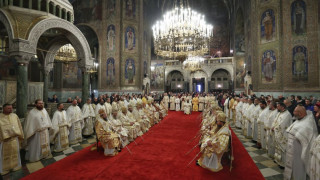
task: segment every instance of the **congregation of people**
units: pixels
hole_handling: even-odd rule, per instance
[[[197,165],[215,172],[222,170],[221,160],[225,153],[232,151],[230,125],[242,130],[243,135],[254,142],[257,148],[264,149],[267,155],[275,161],[284,171],[284,179],[309,179],[313,180],[320,179],[320,138],[319,133],[320,101],[312,97],[305,98],[293,95],[287,98],[281,96],[277,98],[267,95],[258,97],[254,95],[248,96],[241,94],[215,92],[211,93],[179,93],[175,94],[170,93],[144,95],[140,94],[105,95],[89,98],[82,106],[80,97],[68,98],[67,103],[72,103],[65,111],[64,104],[59,101],[55,94],[50,102],[57,103],[57,109],[51,118],[45,108],[42,100],[36,100],[34,109],[30,110],[22,127],[17,115],[13,113],[13,107],[9,104],[3,105],[3,111],[0,115],[0,151],[2,155],[0,159],[0,169],[2,175],[21,168],[20,148],[26,148],[26,160],[33,162],[46,158],[50,158],[52,151],[59,152],[66,150],[73,144],[81,143],[84,137],[96,134],[97,139],[103,148],[105,156],[114,156],[138,137],[143,135],[153,126],[158,123],[168,114],[168,110],[173,111],[183,111],[187,116],[193,112],[201,112],[201,127],[196,137],[201,137],[199,142],[201,157],[196,161]]]

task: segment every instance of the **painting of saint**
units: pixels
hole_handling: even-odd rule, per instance
[[[301,35],[305,33],[306,31],[306,5],[304,1],[300,0],[297,0],[293,2],[291,6],[291,16],[292,32],[297,35]]]
[[[116,36],[115,31],[115,27],[114,25],[110,25],[108,26],[107,37],[107,46],[109,51],[114,51],[115,49],[115,38]]]
[[[126,60],[125,69],[125,75],[126,83],[129,84],[133,84],[135,83],[134,79],[135,73],[135,64],[133,59],[128,59]]]
[[[126,9],[125,13],[126,11],[126,16],[130,18],[134,18],[136,14],[136,4],[135,0],[126,0]]]
[[[262,58],[262,82],[265,83],[273,83],[275,82],[276,68],[276,57],[274,51],[270,50],[268,50],[264,52]]]
[[[108,86],[115,85],[115,63],[114,65],[115,61],[114,58],[108,58],[107,61],[107,66],[106,70],[107,69],[106,73],[107,77],[107,84]]]
[[[126,50],[131,51],[135,49],[136,42],[135,37],[135,33],[134,28],[130,27],[127,27],[125,34],[125,48]]]
[[[113,16],[115,14],[116,6],[116,0],[108,0],[107,3],[107,11],[108,17]]]
[[[246,67],[245,64],[245,57],[243,56],[236,56],[236,84],[235,83],[236,88],[244,88],[244,78],[246,74],[245,67]]]
[[[261,21],[261,42],[263,43],[267,42],[274,41],[276,36],[275,31],[276,28],[275,19],[274,11],[270,9],[268,9],[262,14]]]
[[[297,46],[293,48],[293,54],[292,67],[292,71],[294,80],[308,80],[308,67],[307,52],[307,48],[303,46]]]

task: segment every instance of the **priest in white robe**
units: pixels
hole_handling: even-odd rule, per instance
[[[44,105],[43,101],[38,99],[35,102],[36,107],[31,110],[30,111],[27,116],[24,123],[24,132],[25,138],[27,141],[26,155],[25,159],[29,161],[29,162],[33,162],[38,161],[44,158],[47,158],[52,157],[50,147],[49,129],[52,129],[52,124],[49,115],[44,107]]]
[[[266,149],[266,129],[264,128],[264,124],[267,120],[269,113],[269,107],[267,107],[267,103],[265,101],[261,101],[260,106],[261,110],[262,110],[257,120],[258,128],[257,132],[258,136],[257,137],[257,141],[258,147],[263,147],[261,148]]]
[[[165,94],[164,92],[164,96],[162,101],[164,102],[164,105],[167,110],[169,107],[169,97],[166,92]]]
[[[271,102],[269,105],[269,114],[264,125],[265,128],[267,133],[266,137],[267,137],[266,141],[266,145],[267,153],[269,157],[274,158],[275,151],[275,147],[274,142],[275,144],[274,135],[274,131],[272,131],[272,125],[278,113],[278,111],[276,107],[277,106],[275,102]]]
[[[236,122],[235,124],[236,128],[241,128],[241,123],[242,119],[241,121],[242,115],[242,111],[241,113],[243,104],[242,98],[240,101],[240,98],[237,98],[238,103],[237,104],[235,108],[236,112]]]
[[[308,115],[304,106],[299,105],[294,109],[294,114],[296,121],[287,129],[288,137],[285,168],[284,175],[284,179],[289,180],[294,179],[305,180],[310,178],[307,178],[310,173],[310,160],[311,156],[310,153],[310,149],[314,140],[318,136],[317,127],[313,115],[309,110]]]
[[[275,153],[274,157],[277,164],[282,167],[285,167],[286,150],[287,146],[288,138],[288,134],[286,130],[292,123],[292,117],[290,113],[286,108],[285,104],[283,103],[278,103],[277,108],[279,112],[276,117],[273,123],[272,127],[272,131],[274,131],[275,143]]]
[[[180,99],[177,95],[175,98],[175,109],[176,111],[180,111]]]
[[[69,133],[69,129],[71,126],[71,125],[65,110],[64,111],[64,106],[62,103],[58,103],[57,105],[57,109],[53,116],[52,121],[52,129],[50,132],[50,140],[53,145],[54,143],[54,146],[53,151],[58,152],[64,151],[65,150],[69,148],[69,141],[68,137]]]
[[[251,125],[252,131],[252,135],[253,141],[256,141],[257,143],[258,137],[258,125],[257,120],[262,110],[261,111],[260,104],[259,106],[260,100],[257,98],[255,98],[254,103],[255,106],[251,116],[252,127]]]
[[[251,139],[252,137],[252,126],[254,122],[253,119],[254,119],[254,115],[255,105],[253,103],[254,100],[253,99],[249,99],[248,102],[248,107],[246,111],[242,111],[244,112],[246,119],[245,117],[246,131],[246,137]]]
[[[183,109],[184,109],[184,114],[190,115],[192,110],[192,105],[190,100],[189,99],[185,101]]]
[[[172,95],[170,98],[170,110],[173,111],[175,110],[175,96]]]
[[[107,110],[105,108],[105,103],[103,99],[100,99],[100,101],[96,106],[95,110],[95,114],[96,118],[99,117],[100,117],[99,112],[100,109],[105,110],[103,111],[107,113]]]
[[[77,101],[75,100],[73,100],[72,105],[68,108],[66,113],[68,117],[69,121],[69,122],[71,125],[69,136],[69,142],[71,145],[76,144],[82,142],[82,130],[84,126],[83,118],[81,110],[77,105]]]
[[[224,97],[225,95],[224,99],[225,97],[224,106],[224,113],[226,114],[227,120],[229,117],[229,96],[228,98],[225,94]]]
[[[86,103],[83,105],[82,109],[82,113],[84,121],[84,125],[83,132],[82,130],[83,135],[88,136],[93,134],[94,132],[93,127],[94,129],[94,125],[95,113],[92,106],[91,105],[91,100],[92,99],[88,98]]]
[[[204,109],[204,103],[205,99],[201,94],[199,97],[199,110],[201,113]]]
[[[0,113],[0,155],[1,153],[0,162],[0,174],[3,175],[7,174],[11,171],[16,171],[20,169],[21,169],[22,165],[21,164],[20,149],[20,145],[24,138],[24,136],[22,128],[19,117],[14,113],[11,112],[13,112],[13,108],[11,104],[4,104],[3,107],[3,113]]]
[[[310,154],[311,158],[310,159],[310,172],[309,176],[310,180],[319,180],[320,178],[320,135],[318,135],[318,136],[314,141],[312,144]]]

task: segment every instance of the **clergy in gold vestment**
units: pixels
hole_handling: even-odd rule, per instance
[[[36,100],[35,103],[36,107],[30,111],[24,123],[24,131],[25,139],[27,140],[26,159],[32,162],[38,161],[44,158],[48,158],[52,156],[51,153],[50,147],[49,130],[47,129],[52,129],[52,124],[49,115],[45,109],[44,108],[44,104],[42,100]]]
[[[120,116],[120,120],[122,123],[125,129],[126,128],[128,131],[128,139],[130,142],[134,141],[134,140],[137,136],[137,132],[136,130],[135,123],[134,119],[130,119],[128,116],[127,112],[127,108],[126,107],[122,107],[121,110]]]
[[[226,115],[222,112],[217,115],[217,125],[215,129],[211,131],[211,136],[205,139],[204,138],[204,142],[201,146],[201,150],[203,153],[199,160],[198,159],[197,164],[204,168],[208,169],[214,172],[217,172],[223,169],[222,165],[221,164],[221,159],[224,153],[228,150],[230,131],[228,127],[228,123],[226,123]]]
[[[193,98],[192,101],[193,107],[193,111],[198,111],[198,108],[199,100],[197,96]]]
[[[19,119],[17,115],[11,112],[13,111],[12,105],[8,104],[4,104],[3,107],[3,113],[0,113],[0,155],[1,153],[0,162],[0,171],[1,175],[8,174],[11,170],[15,171],[21,168],[20,148],[20,144],[24,137],[22,127]]]
[[[57,110],[54,114],[52,120],[52,130],[50,133],[50,140],[53,145],[54,143],[54,150],[52,151],[59,152],[63,151],[69,148],[69,138],[68,140],[69,129],[71,126],[68,119],[67,118],[66,111],[62,108],[64,108],[64,105],[60,103],[59,102],[57,106]]]
[[[107,118],[107,116],[103,109],[99,110],[100,117],[97,117],[96,125],[95,126],[97,138],[100,142],[104,149],[104,155],[107,156],[114,156],[119,153],[118,152],[120,149],[121,144],[120,141],[120,136],[115,132],[114,131],[111,124],[109,122]]]

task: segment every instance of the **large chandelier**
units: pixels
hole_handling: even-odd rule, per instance
[[[67,62],[65,63],[70,62],[74,62],[78,61],[76,52],[72,45],[71,44],[67,44],[63,46],[58,50],[58,52],[56,54],[54,59],[58,61]]]
[[[213,26],[206,23],[205,19],[203,15],[194,11],[188,6],[188,8],[184,8],[184,0],[180,0],[180,6],[179,8],[175,2],[174,9],[166,13],[161,21],[157,21],[155,25],[152,27],[153,31],[155,51],[156,54],[163,57],[174,58],[180,57],[197,56],[201,56],[207,53],[209,49],[209,40],[212,35]]]
[[[183,63],[183,64],[182,68],[186,70],[190,70],[192,72],[199,70],[202,68],[202,64],[203,64],[205,59],[203,57],[199,56],[189,56]]]

